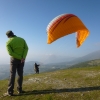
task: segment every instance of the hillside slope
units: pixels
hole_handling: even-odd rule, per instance
[[[2,97],[2,94],[7,91],[8,80],[4,80],[0,81],[0,95],[1,95],[0,99],[3,100],[100,100],[100,66],[96,67],[92,67],[78,68],[67,69],[51,72],[36,74],[31,75],[27,76],[24,76],[23,88],[25,91],[26,92],[21,95],[17,95],[16,88],[16,83],[15,86],[15,93],[14,91],[15,96],[9,97]]]
[[[91,67],[96,66],[100,66],[100,59],[94,59],[96,60],[92,60],[80,63],[70,66],[69,68],[80,67]]]
[[[92,60],[99,59],[100,59],[100,50],[93,52],[86,55],[82,57],[80,57],[69,62],[67,64],[73,65],[79,63]]]

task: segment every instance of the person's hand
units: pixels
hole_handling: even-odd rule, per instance
[[[21,58],[21,63],[25,62],[25,61],[24,57],[22,60]]]

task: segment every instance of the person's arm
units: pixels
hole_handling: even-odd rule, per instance
[[[24,47],[23,58],[24,60],[26,58],[28,51],[28,47],[26,42],[25,41]]]
[[[21,59],[21,63],[26,61],[25,60],[25,59],[27,55],[28,51],[28,47],[26,42],[25,41],[24,47],[23,58]]]

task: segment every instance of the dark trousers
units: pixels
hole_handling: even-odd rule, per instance
[[[21,60],[16,59],[11,57],[10,60],[10,77],[8,87],[8,91],[9,93],[13,93],[14,91],[14,84],[15,82],[16,70],[18,75],[17,84],[17,88],[18,90],[22,90],[23,74],[23,71],[24,63],[21,63]]]
[[[39,74],[39,69],[37,69],[36,72],[37,73]]]

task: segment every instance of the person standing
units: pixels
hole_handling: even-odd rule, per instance
[[[11,57],[10,58],[10,78],[9,80],[7,92],[3,95],[6,95],[13,96],[14,91],[14,87],[16,72],[16,70],[18,75],[17,84],[17,91],[19,94],[22,93],[22,89],[23,77],[23,70],[25,62],[26,57],[28,52],[28,46],[26,42],[23,38],[19,37],[18,38],[15,34],[14,36],[14,33],[10,30],[6,32],[6,34],[9,39],[6,44],[6,46],[8,53]]]
[[[39,68],[40,64],[39,66],[36,62],[34,65],[34,69],[37,74],[39,74]]]

